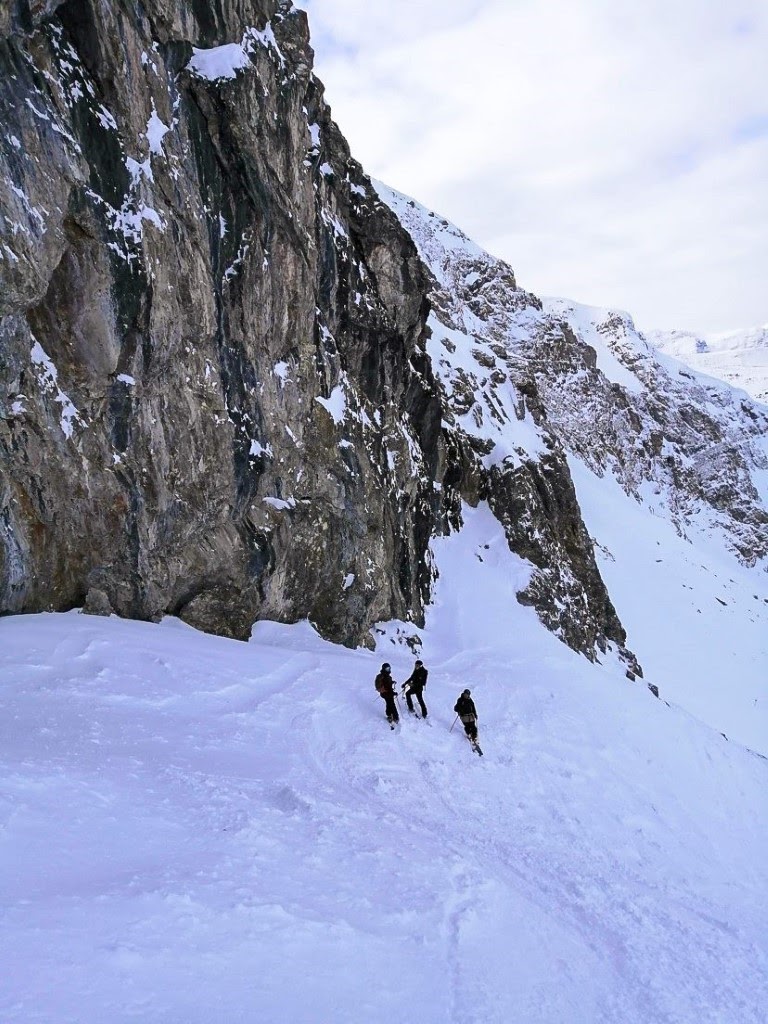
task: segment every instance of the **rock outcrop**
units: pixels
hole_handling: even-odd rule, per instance
[[[324,634],[351,644],[362,641],[372,620],[419,615],[431,583],[427,547],[437,507],[433,481],[439,459],[441,409],[425,353],[426,283],[414,246],[393,215],[378,203],[333,121],[314,74],[305,14],[275,0],[67,2],[6,7],[2,16],[0,215],[0,610],[10,612],[90,606],[144,619],[172,613],[203,629],[244,638],[256,617],[310,618]]]

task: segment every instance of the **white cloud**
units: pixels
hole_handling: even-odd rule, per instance
[[[358,0],[305,0],[318,64],[333,111],[356,156],[371,173],[437,209],[514,266],[521,283],[535,291],[628,308],[642,325],[720,330],[768,320],[768,197],[768,6],[761,0],[578,0],[451,0],[367,5]]]

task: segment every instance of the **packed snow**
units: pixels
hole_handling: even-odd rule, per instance
[[[69,398],[58,386],[58,370],[39,342],[35,339],[30,354],[31,363],[35,366],[38,383],[43,392],[54,396],[54,400],[61,406],[61,410],[59,422],[62,432],[67,439],[72,439],[75,423],[83,424],[77,409]]]
[[[607,666],[593,665],[560,644],[514,596],[530,568],[510,552],[500,528],[484,506],[465,512],[465,529],[433,543],[440,576],[418,650],[429,669],[427,721],[408,716],[391,733],[372,679],[384,659],[401,681],[413,668],[413,654],[403,642],[418,632],[404,622],[380,626],[377,652],[340,649],[320,639],[309,625],[256,624],[249,644],[203,635],[170,618],[158,625],[69,614],[22,616],[0,620],[0,726],[4,982],[0,995],[3,1024],[112,1024],[140,1020],[165,1024],[370,1022],[592,1024],[762,1024],[768,999],[768,861],[765,856],[768,763]],[[465,686],[478,706],[482,759],[473,753],[451,708]]]
[[[193,55],[186,66],[191,73],[200,78],[211,81],[231,80],[236,78],[239,72],[253,66],[250,57],[258,46],[264,47],[275,55],[281,66],[285,66],[285,60],[275,36],[271,24],[267,23],[264,29],[260,30],[253,27],[246,28],[240,43],[229,43],[210,48],[201,48],[193,47]]]
[[[163,151],[163,138],[172,130],[159,117],[156,110],[153,105],[151,116],[147,124],[146,135],[151,154],[162,155]]]
[[[316,401],[324,407],[333,420],[336,425],[340,425],[344,421],[347,411],[347,403],[345,391],[343,385],[340,384],[335,386],[327,399],[322,396],[317,396]]]

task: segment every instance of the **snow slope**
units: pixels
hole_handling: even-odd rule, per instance
[[[762,509],[768,508],[768,436],[764,424],[755,431],[755,408],[743,392],[697,371],[690,371],[675,358],[652,350],[636,330],[629,314],[585,306],[562,299],[545,299],[545,308],[567,320],[581,340],[595,349],[598,367],[607,379],[632,393],[643,393],[654,380],[656,395],[671,399],[670,406],[682,410],[690,403],[716,416],[726,444],[702,444],[700,453],[677,455],[674,485],[670,487],[660,472],[640,480],[629,494],[611,472],[596,475],[599,459],[585,465],[585,446],[566,416],[559,423],[559,434],[570,449],[569,462],[583,517],[594,541],[598,564],[620,618],[628,632],[629,646],[637,653],[647,679],[660,687],[662,694],[714,727],[761,753],[768,754],[768,582],[764,559],[751,567],[738,560],[731,544],[723,544],[722,526],[732,517],[738,525],[742,516],[726,505],[715,513],[682,486],[682,467],[701,464],[697,472],[724,484],[728,470],[717,462],[723,451],[740,450],[747,455],[750,479],[737,478],[737,487],[744,495],[752,485]],[[666,433],[662,455],[674,457],[677,439]]]
[[[763,574],[740,564],[730,553],[693,531],[683,538],[664,517],[648,513],[654,499],[649,495],[649,505],[641,504],[625,494],[612,477],[598,478],[575,456],[569,462],[584,520],[596,542],[597,561],[617,612],[627,628],[633,648],[640,653],[646,679],[660,687],[661,694],[723,733],[763,754],[768,754],[768,581]]]
[[[698,335],[692,332],[655,330],[646,332],[646,337],[655,347],[697,370],[725,381],[744,390],[758,401],[768,404],[768,324],[756,328],[714,335]]]
[[[529,567],[510,553],[498,524],[483,506],[467,511],[464,531],[434,543],[440,578],[421,642],[429,673],[427,722],[410,719],[390,733],[371,680],[384,656],[400,680],[412,666],[405,623],[381,626],[378,653],[333,648],[305,626],[257,625],[249,645],[197,633],[172,619],[158,625],[69,614],[6,618],[0,622],[0,880],[3,910],[0,1018],[5,1024],[118,1024],[136,1020],[162,1024],[373,1022],[591,1024],[761,1024],[768,1004],[766,810],[768,763],[603,665],[592,665],[557,641],[514,596]],[[470,686],[478,706],[485,758],[477,759],[453,722],[452,705],[463,686]]]
[[[543,427],[532,423],[520,393],[532,381],[546,412],[545,426],[565,449],[582,514],[603,580],[647,680],[659,687],[663,697],[680,705],[717,730],[768,755],[768,559],[766,552],[768,496],[768,419],[766,409],[726,383],[694,371],[649,345],[627,313],[583,305],[563,298],[538,299],[518,288],[510,267],[473,244],[459,229],[415,201],[376,181],[375,188],[410,233],[433,277],[430,353],[436,375],[458,410],[457,420],[468,434],[495,443],[488,461],[518,462],[539,457]]]

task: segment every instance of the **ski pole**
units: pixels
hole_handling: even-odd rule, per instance
[[[456,718],[453,723],[449,730],[449,732],[452,732],[453,727],[454,727],[459,717],[457,713]]]

